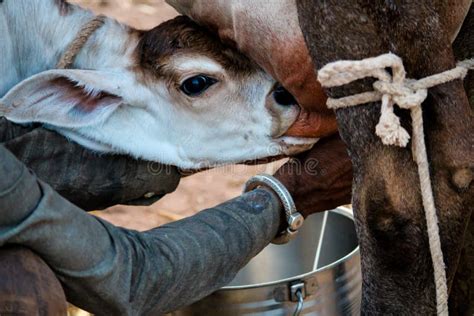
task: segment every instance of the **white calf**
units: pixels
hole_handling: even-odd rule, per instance
[[[86,147],[101,152],[125,153],[133,156],[186,168],[201,168],[283,154],[292,154],[310,148],[317,140],[282,136],[297,118],[299,109],[294,99],[273,80],[245,57],[218,41],[216,37],[187,18],[179,17],[148,31],[139,31],[109,19],[89,39],[78,55],[71,70],[53,70],[60,57],[75,38],[80,29],[93,18],[93,13],[59,0],[2,0],[0,4],[0,50],[2,54],[0,61],[0,114],[17,123],[37,122],[42,123]]]

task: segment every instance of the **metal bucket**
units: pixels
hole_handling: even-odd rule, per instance
[[[297,238],[286,245],[270,245],[244,267],[230,284],[206,298],[172,314],[176,316],[204,315],[208,316],[217,315],[221,316],[244,315],[291,315],[300,313],[302,315],[360,315],[361,278],[359,249],[351,209],[342,207],[332,211],[311,216],[306,221]]]

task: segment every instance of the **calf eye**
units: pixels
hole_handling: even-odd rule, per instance
[[[197,75],[186,80],[181,84],[180,89],[182,91],[187,95],[193,97],[193,96],[197,96],[201,94],[205,91],[211,86],[217,82],[217,80],[206,76],[204,75]]]
[[[279,85],[277,85],[274,90],[273,93],[273,97],[276,103],[280,105],[285,106],[295,105],[298,103],[297,102],[291,93],[288,92],[283,86]]]

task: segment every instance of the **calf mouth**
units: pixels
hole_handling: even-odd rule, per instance
[[[237,164],[253,165],[257,165],[271,163],[283,159],[294,156],[298,154],[310,150],[318,142],[319,138],[294,137],[290,136],[284,136],[276,139],[274,144],[269,147],[269,151],[266,157],[238,162]]]
[[[286,156],[293,156],[302,152],[309,150],[318,142],[319,138],[296,137],[294,136],[284,136],[275,140],[280,147],[281,152]]]

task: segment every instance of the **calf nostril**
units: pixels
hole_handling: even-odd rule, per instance
[[[276,87],[273,92],[273,97],[276,103],[283,106],[287,106],[296,105],[297,103],[296,99],[294,98],[292,94],[287,91],[283,86],[280,85],[276,86]]]

